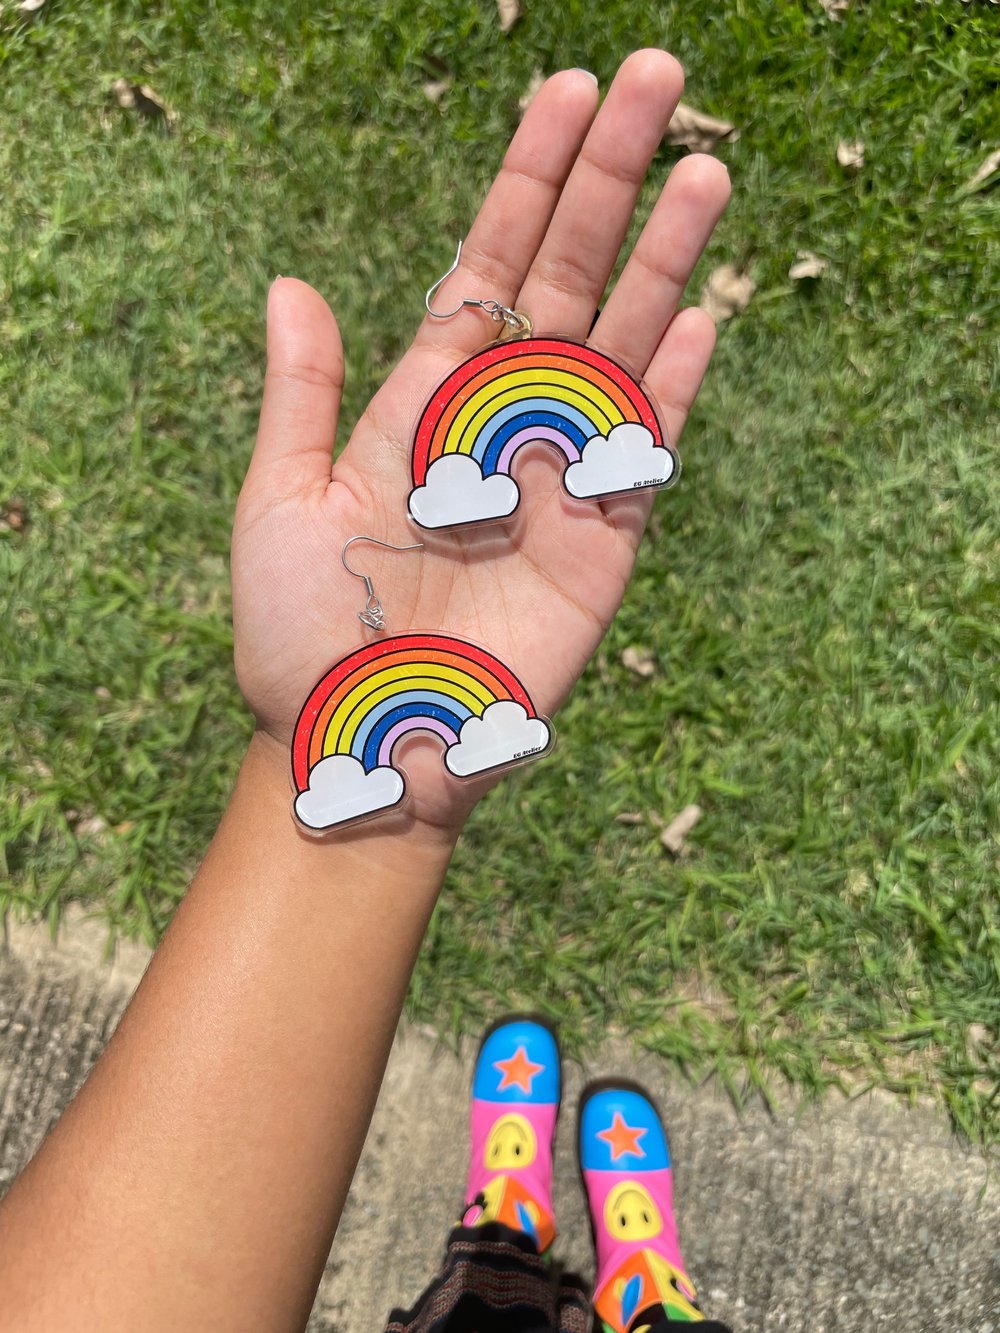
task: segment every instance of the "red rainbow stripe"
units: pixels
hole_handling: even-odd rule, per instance
[[[438,663],[457,667],[486,687],[499,700],[514,700],[523,706],[529,718],[537,716],[529,696],[515,675],[491,654],[463,640],[448,636],[408,633],[373,643],[341,660],[317,682],[303,706],[296,724],[292,748],[293,777],[297,791],[307,790],[309,770],[319,759],[327,725],[340,701],[360,683],[388,667],[411,664],[418,665]],[[401,682],[400,691],[406,691],[406,683]]]
[[[611,396],[627,418],[640,422],[652,432],[656,445],[663,445],[662,430],[654,407],[632,374],[608,356],[582,344],[560,338],[531,338],[518,342],[494,344],[463,362],[440,385],[423,411],[415,433],[412,460],[413,486],[423,486],[434,451],[435,456],[442,451],[434,446],[470,395],[511,369],[511,363],[525,358],[525,368],[577,369],[582,366],[599,376],[598,386]],[[582,379],[588,376],[580,369]]]

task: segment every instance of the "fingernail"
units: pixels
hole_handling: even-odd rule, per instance
[[[598,85],[598,81],[597,76],[590,71],[582,68],[583,67],[574,67],[574,71],[583,73],[592,80],[595,85]]]

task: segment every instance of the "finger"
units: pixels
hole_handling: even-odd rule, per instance
[[[683,70],[669,53],[646,49],[630,56],[621,66],[577,158],[547,232],[516,302],[532,316],[537,329],[585,337],[625,236],[644,177],[683,89]]]
[[[690,275],[730,197],[729,173],[723,164],[707,154],[694,154],[682,160],[674,168],[588,340],[642,375],[673,316]]]
[[[716,341],[716,327],[711,317],[704,309],[694,306],[680,311],[669,324],[646,370],[645,380],[660,405],[669,440],[676,445],[683,431],[689,412],[704,379]]]
[[[645,381],[660,405],[668,438],[675,446],[683,431],[690,410],[706,373],[716,341],[715,325],[708,313],[697,307],[689,307],[677,314],[667,328],[651,360],[645,375]],[[634,548],[638,545],[656,494],[647,492],[642,495],[615,498],[600,502],[605,516]],[[682,475],[679,485],[686,484]]]
[[[434,296],[434,307],[443,311],[453,309],[461,298],[495,299],[509,305],[520,287],[546,232],[562,190],[596,112],[599,91],[594,77],[583,70],[566,70],[548,79],[531,103],[509,147],[500,170],[463,245],[461,263]],[[480,312],[468,310],[447,321],[427,317],[417,335],[417,344],[443,349],[460,356],[480,346],[495,332]]]
[[[522,489],[521,516],[526,541],[538,568],[548,568],[561,557],[587,567],[586,555],[592,535],[589,520],[612,525],[627,551],[635,553],[657,493],[649,491],[606,499],[590,506],[570,500],[547,458],[537,454],[522,462],[517,480]],[[647,371],[646,382],[660,402],[668,439],[676,445],[705,375],[715,344],[715,326],[706,312],[694,306],[679,313],[670,324]]]
[[[462,262],[434,296],[435,309],[454,309],[460,298],[495,299],[510,305],[546,231],[566,179],[596,111],[598,93],[595,79],[584,70],[568,70],[550,77],[533,100],[506,153],[504,161],[462,248]],[[400,480],[399,456],[409,448],[414,417],[435,381],[491,338],[496,329],[482,312],[469,309],[446,320],[425,318],[410,349],[367,407],[363,421],[370,429],[357,431],[338,461],[339,476],[354,476],[358,485],[365,478],[375,491]]]
[[[313,288],[295,278],[280,278],[271,285],[267,307],[267,365],[259,427],[250,472],[280,468],[291,473],[293,484],[307,485],[314,480],[328,482],[344,379],[344,362],[339,330],[329,306]]]

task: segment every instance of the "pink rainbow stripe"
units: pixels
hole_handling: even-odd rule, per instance
[[[497,461],[497,472],[507,474],[510,470],[510,461],[513,455],[521,445],[536,440],[547,440],[556,445],[571,463],[580,460],[581,454],[577,448],[564,434],[554,427],[527,427],[516,434],[507,442]]]
[[[397,740],[406,733],[412,731],[434,732],[444,738],[447,744],[455,744],[458,740],[457,732],[438,720],[426,717],[403,719],[392,727],[383,740],[378,752],[378,766],[390,765],[392,750]]]

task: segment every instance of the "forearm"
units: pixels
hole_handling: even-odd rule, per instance
[[[0,1207],[0,1329],[293,1329],[304,1325],[366,1132],[414,960],[453,847],[451,836],[423,829],[391,834],[367,831],[326,844],[302,838],[290,820],[290,791],[268,743],[255,739],[209,853],[106,1052],[63,1119]]]

